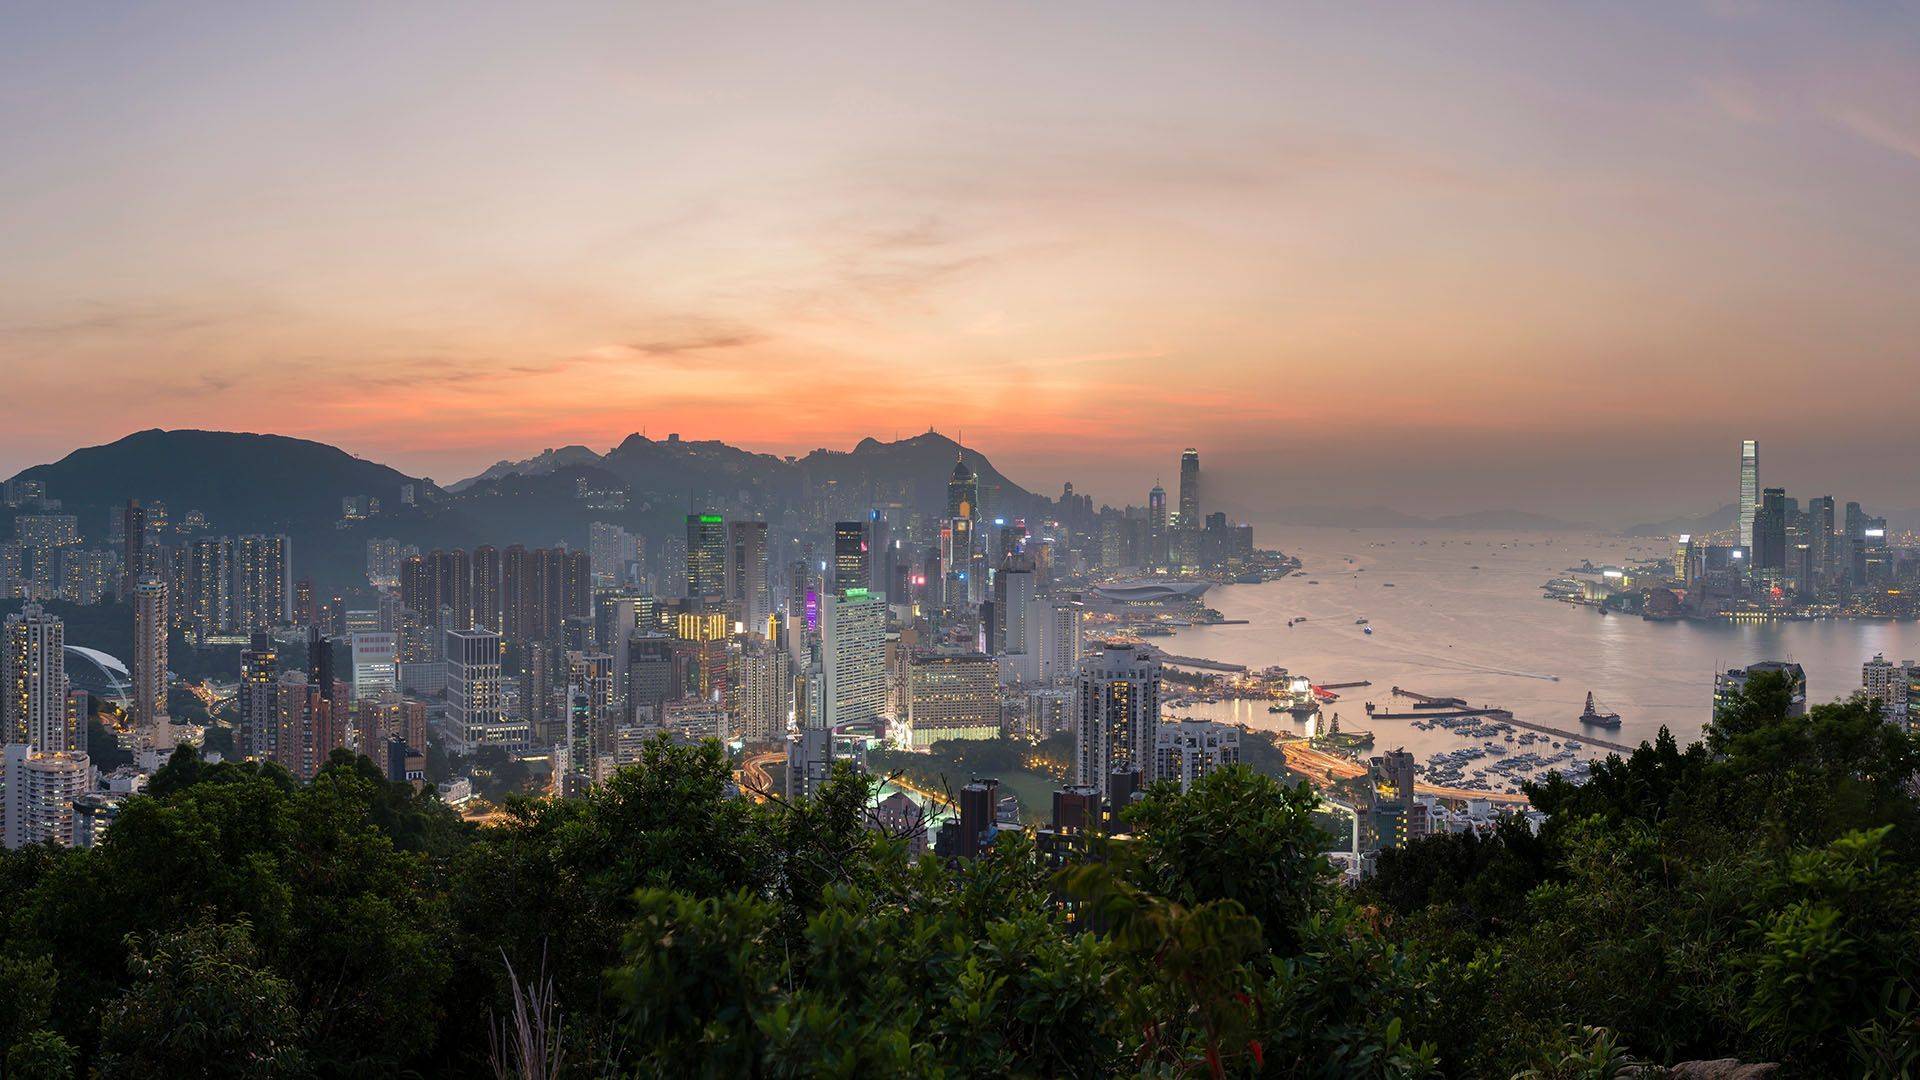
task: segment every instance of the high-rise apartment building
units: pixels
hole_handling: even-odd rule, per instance
[[[503,631],[503,565],[499,549],[489,545],[482,545],[474,550],[471,561],[472,573],[472,622],[475,627],[499,633]]]
[[[1078,786],[1096,786],[1105,789],[1114,770],[1139,769],[1146,783],[1155,779],[1153,757],[1158,726],[1162,672],[1160,663],[1150,650],[1109,645],[1081,661],[1075,709],[1076,732],[1073,783]]]
[[[1159,724],[1155,731],[1152,776],[1157,780],[1177,780],[1184,791],[1209,773],[1240,761],[1240,732],[1238,728],[1223,723],[1187,720]]]
[[[235,696],[239,731],[238,748],[243,755],[256,760],[273,759],[278,727],[278,694],[279,678],[277,649],[269,636],[263,633],[254,636],[251,646],[240,653],[240,677]]]
[[[0,839],[9,849],[46,842],[68,847],[74,843],[74,804],[93,790],[93,768],[85,752],[41,752],[24,743],[12,743],[0,750]]]
[[[729,680],[730,708],[733,718],[733,731],[749,742],[768,743],[784,738],[787,732],[789,678],[787,653],[770,640],[749,637],[730,646],[729,659],[732,669]]]
[[[18,613],[8,616],[4,626],[4,653],[0,658],[0,693],[4,693],[4,701],[0,701],[0,742],[25,744],[38,753],[84,752],[84,726],[76,731],[67,707],[68,682],[64,664],[64,622],[46,612],[37,604],[29,603]]]
[[[232,556],[235,575],[233,628],[244,634],[285,624],[290,620],[291,579],[290,570],[290,540],[284,535],[256,535],[242,535],[233,542]]]
[[[133,723],[143,746],[163,745],[170,720],[167,709],[168,669],[169,589],[163,580],[147,579],[136,584],[134,591],[134,643],[130,672],[132,683]]]

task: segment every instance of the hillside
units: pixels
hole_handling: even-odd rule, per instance
[[[222,532],[291,531],[339,518],[343,497],[367,494],[397,508],[403,484],[415,480],[392,468],[355,457],[332,445],[278,435],[213,431],[153,429],[132,434],[112,443],[75,450],[59,461],[26,469],[16,478],[42,481],[69,512],[79,513],[87,536],[104,529],[107,512],[131,498],[163,501],[176,520],[190,510],[201,510],[214,528]]]

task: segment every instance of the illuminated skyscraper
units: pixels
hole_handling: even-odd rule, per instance
[[[689,600],[718,608],[726,597],[727,533],[724,517],[713,512],[686,515],[687,566],[686,577]]]
[[[123,577],[122,596],[131,596],[144,576],[144,543],[146,528],[146,515],[138,500],[129,500],[124,508],[121,521],[123,532]]]
[[[243,650],[240,657],[240,679],[235,695],[239,729],[238,742],[241,753],[255,760],[273,759],[278,727],[278,687],[277,652],[271,639],[265,634],[256,634],[250,648]]]
[[[833,573],[833,593],[843,596],[851,589],[871,590],[868,540],[865,521],[839,521],[834,524]]]
[[[1149,650],[1111,646],[1088,657],[1081,663],[1076,700],[1074,782],[1075,786],[1096,786],[1106,791],[1109,775],[1117,769],[1140,769],[1146,783],[1155,779],[1153,758],[1159,717],[1161,665]]]
[[[235,540],[233,550],[236,586],[234,592],[234,629],[245,632],[282,625],[290,619],[290,540],[284,535],[243,535]]]
[[[1169,554],[1168,529],[1169,524],[1165,490],[1157,481],[1148,494],[1148,553],[1147,563],[1152,566],[1163,566],[1167,563]]]
[[[4,701],[0,701],[0,743],[24,743],[37,753],[83,752],[84,730],[75,730],[67,714],[67,680],[64,664],[64,624],[60,618],[46,614],[38,604],[28,603],[19,613],[8,616],[4,628],[4,654],[0,656],[0,692],[4,692]]]
[[[727,602],[750,634],[765,638],[772,609],[767,548],[768,524],[763,521],[735,521],[728,525]]]
[[[1759,485],[1757,440],[1743,440],[1741,455],[1737,526],[1739,546],[1752,553],[1755,543],[1754,528],[1759,506],[1760,490]]]
[[[163,580],[147,579],[136,585],[134,593],[134,643],[131,667],[133,720],[138,737],[145,746],[162,745],[170,719],[167,712],[168,631],[169,623],[169,591]]]
[[[189,554],[188,593],[184,599],[186,627],[196,643],[204,646],[209,640],[232,630],[234,625],[232,589],[235,578],[232,565],[233,545],[228,537],[198,539],[192,542]]]
[[[821,653],[824,682],[823,694],[824,726],[832,728],[851,722],[879,722],[885,709],[887,696],[885,655],[887,606],[884,596],[855,588],[842,595],[829,594],[821,599]]]
[[[1197,450],[1191,447],[1183,450],[1180,466],[1180,485],[1177,527],[1186,530],[1198,530],[1203,525],[1200,510],[1200,464]]]
[[[489,630],[446,630],[444,651],[447,671],[447,729],[453,751],[468,755],[484,745],[498,745],[511,751],[525,749],[531,737],[528,723],[507,718],[502,709],[501,637]]]

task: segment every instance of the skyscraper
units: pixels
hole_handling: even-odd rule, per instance
[[[122,596],[131,596],[144,576],[144,565],[145,513],[138,500],[129,500],[124,507],[121,521],[123,532],[123,575]]]
[[[8,616],[4,629],[4,655],[0,655],[0,691],[4,691],[4,701],[0,703],[0,743],[24,743],[39,753],[84,751],[84,730],[76,730],[67,714],[67,680],[64,664],[64,624],[60,618],[46,614],[38,604],[28,603],[19,613]]]
[[[273,758],[278,725],[278,687],[277,652],[270,637],[263,633],[255,635],[251,647],[242,651],[240,659],[240,679],[235,696],[239,730],[238,742],[241,754],[256,760],[269,760]]]
[[[735,521],[728,524],[727,600],[749,634],[765,637],[772,609],[767,547],[768,525],[763,521]]]
[[[1757,440],[1743,440],[1741,450],[1741,458],[1737,526],[1739,546],[1752,553],[1755,541],[1754,528],[1760,498]]]
[[[143,746],[164,745],[165,730],[170,722],[167,711],[169,592],[165,581],[145,579],[134,590],[134,646],[130,673],[132,681],[133,724]]]
[[[498,745],[510,750],[524,749],[530,741],[529,724],[508,718],[503,712],[501,660],[502,642],[499,635],[486,629],[445,630],[445,651],[447,675],[447,724],[453,751],[467,755],[484,745]]]
[[[723,603],[726,594],[727,534],[724,518],[717,513],[699,513],[686,516],[687,568],[687,598],[701,604],[717,607]]]
[[[197,644],[204,646],[213,638],[231,631],[234,625],[232,589],[235,578],[232,565],[233,545],[228,537],[194,539],[189,552],[188,593],[184,599],[186,627]]]
[[[1177,526],[1186,530],[1199,530],[1202,525],[1200,506],[1200,470],[1199,455],[1196,449],[1189,447],[1182,452],[1180,467],[1180,483]]]
[[[282,625],[290,619],[290,540],[284,535],[242,535],[235,540],[233,550],[236,587],[234,591],[234,629],[245,632]]]
[[[1152,566],[1163,566],[1167,563],[1169,554],[1168,531],[1168,514],[1165,489],[1156,481],[1148,495],[1148,549],[1146,562]]]
[[[503,568],[500,552],[494,546],[482,545],[474,550],[472,560],[472,586],[473,626],[497,632],[503,632]]]
[[[868,541],[865,521],[838,521],[834,526],[833,569],[833,593],[843,596],[851,589],[871,590]]]
[[[821,653],[824,682],[823,696],[824,726],[832,728],[851,722],[877,722],[886,708],[886,668],[885,663],[886,605],[884,596],[856,588],[843,595],[827,595],[821,599]]]
[[[1105,792],[1112,772],[1122,769],[1140,769],[1146,783],[1155,779],[1153,759],[1159,715],[1161,664],[1149,650],[1110,645],[1081,661],[1075,709],[1075,751],[1073,783],[1078,786],[1097,786]]]
[[[1787,498],[1783,488],[1767,488],[1763,491],[1760,505],[1752,523],[1752,541],[1750,563],[1758,572],[1770,573],[1777,582],[1787,565],[1787,535],[1788,515]]]

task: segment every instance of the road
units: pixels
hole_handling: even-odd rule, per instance
[[[1361,776],[1367,771],[1366,767],[1349,759],[1315,749],[1304,741],[1281,742],[1281,750],[1286,757],[1289,769],[1312,780],[1323,781],[1329,776],[1345,779]],[[1499,793],[1427,784],[1416,780],[1415,792],[1453,800],[1485,799],[1492,803],[1507,805],[1529,805],[1525,794]]]
[[[771,777],[767,770],[768,765],[783,762],[785,755],[780,750],[763,751],[749,752],[744,758],[737,778],[742,790],[748,793],[757,801],[764,801],[768,796],[773,794]]]

